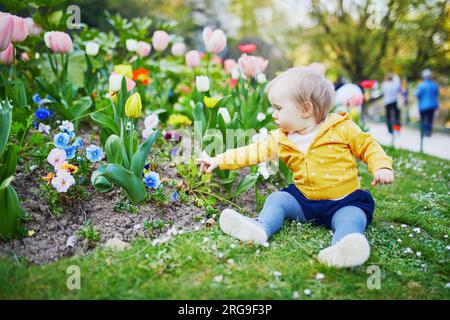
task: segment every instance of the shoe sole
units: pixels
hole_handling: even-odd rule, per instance
[[[223,232],[233,237],[243,241],[252,241],[259,244],[264,244],[267,240],[267,236],[265,231],[244,218],[242,215],[235,211],[230,209],[224,209],[221,214],[219,219],[220,227]]]
[[[320,252],[317,259],[322,263],[339,268],[354,267],[361,265],[367,261],[370,255],[370,246],[365,236],[360,234],[351,234],[346,236],[334,246],[325,249]]]

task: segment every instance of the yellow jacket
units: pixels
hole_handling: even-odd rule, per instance
[[[341,198],[360,188],[360,184],[356,167],[354,156],[368,164],[368,170],[372,173],[381,168],[387,168],[392,170],[392,159],[386,154],[382,148],[369,134],[362,131],[350,118],[347,112],[342,112],[338,114],[329,113],[319,131],[312,141],[306,154],[300,151],[293,142],[288,139],[287,133],[279,129],[271,131],[266,141],[262,141],[243,147],[229,150],[216,156],[220,170],[232,170],[279,158],[283,161],[293,173],[293,180],[298,189],[308,198],[313,200]]]

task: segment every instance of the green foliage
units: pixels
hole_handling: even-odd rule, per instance
[[[99,232],[94,229],[94,226],[91,220],[86,220],[82,227],[82,229],[77,232],[77,233],[82,239],[91,241],[92,242],[96,242],[100,241],[101,237]]]

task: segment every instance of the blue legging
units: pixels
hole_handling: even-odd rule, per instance
[[[296,199],[290,194],[288,192],[278,191],[269,195],[266,200],[263,208],[256,220],[262,223],[269,237],[280,229],[286,219],[291,220],[296,220],[302,222],[306,222],[306,218],[300,205]],[[363,234],[366,228],[367,218],[363,210],[355,206],[347,206],[338,210],[333,216],[331,224],[334,232],[332,240],[332,244],[336,243],[345,236],[351,233],[359,233]]]

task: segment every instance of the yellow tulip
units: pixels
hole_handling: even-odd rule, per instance
[[[114,68],[114,72],[131,79],[133,76],[132,66],[130,65],[121,64],[119,65],[115,65]]]
[[[125,106],[125,113],[128,118],[137,118],[141,117],[142,109],[142,104],[140,94],[136,92],[136,93],[132,94],[127,100]]]
[[[209,108],[214,108],[216,106],[220,99],[218,98],[213,97],[209,97],[205,96],[203,99],[203,101],[206,107]]]

